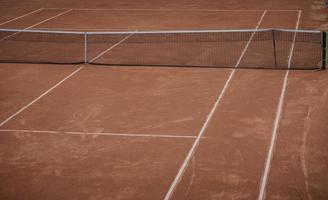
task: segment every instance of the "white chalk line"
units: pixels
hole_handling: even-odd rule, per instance
[[[82,69],[84,67],[79,67],[79,68],[75,70],[75,71],[71,73],[67,76],[52,87],[43,93],[38,97],[26,105],[16,112],[6,119],[0,123],[0,127],[2,126],[19,114],[35,103],[43,97],[45,96],[60,85],[65,81],[74,75]]]
[[[101,136],[110,136],[129,137],[141,137],[160,138],[174,138],[191,139],[195,139],[196,137],[197,136],[187,135],[182,135],[162,134],[149,134],[129,133],[123,133],[103,132],[91,132],[71,131],[60,131],[42,130],[38,130],[18,129],[0,129],[0,132],[7,132],[22,133],[26,133],[55,134],[61,134],[78,135],[82,135]]]
[[[164,198],[164,200],[169,200],[172,196],[178,184],[183,176],[185,171],[187,168],[190,161],[193,156],[200,141],[200,138],[204,136],[203,135],[211,120],[225,93],[235,73],[235,72],[239,65],[245,53],[253,38],[256,33],[256,31],[259,27],[267,11],[265,10],[262,15],[257,24],[255,30],[252,34],[250,38],[244,48],[234,68],[231,72],[227,80],[224,85],[224,86],[211,110],[207,116],[207,117],[197,137],[187,155],[172,183]]]
[[[288,68],[286,73],[285,74],[284,78],[281,92],[278,103],[276,115],[272,132],[272,135],[269,148],[268,154],[265,162],[265,166],[263,174],[261,180],[260,189],[259,193],[258,200],[264,200],[265,198],[265,192],[269,174],[271,166],[271,164],[273,156],[273,151],[276,143],[277,137],[277,130],[278,130],[282,112],[284,99],[287,86],[289,71],[291,64],[294,49],[296,37],[297,32],[295,32],[292,44],[290,50],[288,62]],[[298,17],[295,28],[298,31],[301,14],[301,11],[299,11],[298,13]]]
[[[15,21],[19,19],[35,13],[43,10],[45,8],[39,8],[39,9],[29,12],[25,14],[9,20],[4,22],[0,23],[0,26],[4,25],[11,22]]]

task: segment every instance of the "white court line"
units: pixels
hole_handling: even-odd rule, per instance
[[[193,8],[187,9],[155,9],[147,9],[139,8],[141,9],[127,8],[72,8],[72,10],[81,11],[151,11],[168,12],[172,12],[176,11],[183,12],[262,12],[265,10],[255,9],[244,10],[240,9],[230,9],[232,10],[226,9],[191,9]],[[300,10],[288,9],[278,9],[276,10],[268,10],[266,11],[273,12],[297,12]],[[46,8],[43,9],[55,10],[59,10],[66,9],[68,8],[61,8],[50,7]]]
[[[172,196],[177,186],[184,174],[184,173],[188,166],[189,162],[193,156],[200,141],[200,140],[209,124],[219,104],[225,93],[225,92],[229,86],[229,84],[233,77],[242,59],[252,40],[264,17],[267,12],[268,11],[264,10],[262,15],[257,24],[255,29],[243,50],[236,64],[230,74],[224,86],[215,103],[207,117],[197,137],[188,153],[177,174],[170,187],[165,196],[164,200],[169,200]]]
[[[106,53],[114,48],[119,45],[133,35],[133,33],[130,34],[126,36],[121,40],[115,44],[109,47],[109,48],[102,52],[98,55],[89,61],[89,63],[91,63],[97,59],[102,56]]]
[[[141,137],[160,138],[178,138],[195,139],[196,137],[197,136],[185,135],[180,135],[160,134],[141,134],[123,133],[119,133],[99,132],[89,132],[69,131],[57,131],[41,130],[37,130],[17,129],[0,129],[0,132],[9,132],[28,133],[36,133],[61,134],[80,135],[89,135],[96,136],[94,135],[105,136],[111,136],[130,137]]]
[[[83,67],[79,67],[79,68],[70,74],[60,81],[55,85],[42,94],[31,102],[26,105],[19,110],[15,113],[13,114],[2,122],[0,123],[0,127],[2,126],[19,114],[25,110],[39,100],[53,90],[60,85],[65,81],[75,74],[80,71]]]
[[[40,8],[36,10],[35,10],[20,16],[4,22],[0,23],[0,27],[2,25],[8,24],[7,23],[15,21],[19,19],[35,13],[40,11],[44,9],[45,8]]]
[[[73,10],[68,10],[66,11],[65,11],[54,16],[39,22],[26,28],[25,28],[21,30],[26,30],[37,26],[46,22],[60,16],[65,14]],[[16,32],[14,33],[2,38],[1,40],[3,40],[8,39],[8,38],[13,36],[21,32]]]
[[[289,71],[291,64],[294,49],[297,31],[294,34],[293,42],[291,46],[290,51],[288,62],[288,69],[284,77],[283,85],[282,88],[277,109],[276,115],[272,132],[272,135],[268,153],[265,163],[265,168],[262,177],[260,186],[260,190],[258,198],[258,200],[264,200],[265,198],[265,192],[268,178],[270,170],[273,154],[273,152],[276,142],[277,136],[277,132],[281,118],[281,114],[282,112],[284,99],[287,86]],[[301,14],[301,11],[299,11],[298,13],[298,17],[295,28],[298,31]]]

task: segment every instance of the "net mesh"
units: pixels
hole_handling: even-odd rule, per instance
[[[322,40],[321,33],[316,31],[264,30],[208,31],[177,31],[155,32],[94,32],[86,33],[80,32],[18,31],[0,30],[0,62],[58,63],[70,64],[77,63],[83,63],[107,65],[151,66],[214,67],[233,68],[231,67],[246,68],[283,69],[313,69],[322,68]]]
[[[237,62],[240,52],[247,42],[251,35],[251,33],[240,33],[177,33],[165,34],[161,33],[151,34],[133,34],[122,35],[122,37],[117,36],[121,42],[118,46],[112,49],[102,56],[95,59],[91,59],[90,63],[95,64],[126,65],[139,65],[162,66],[183,66],[206,67],[231,67]],[[91,40],[104,39],[100,43],[101,45],[106,44],[107,35],[90,35]],[[94,48],[90,48],[90,55],[97,54],[104,50],[100,45],[95,45]]]
[[[84,63],[84,39],[83,35],[63,33],[24,32],[0,31],[0,62],[9,62],[32,63],[48,63],[69,64]]]

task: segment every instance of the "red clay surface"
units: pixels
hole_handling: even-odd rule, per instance
[[[0,148],[1,162],[0,174],[1,178],[0,186],[0,199],[69,199],[73,200],[84,199],[161,199],[171,181],[171,177],[175,175],[176,171],[189,148],[193,140],[135,138],[91,136],[74,136],[63,134],[56,134],[12,133],[1,132],[0,136],[1,142]]]
[[[54,65],[50,66],[33,65],[23,64],[13,66],[6,64],[0,64],[0,94],[1,92],[0,101],[0,120],[3,121],[11,115],[36,98],[42,93],[47,90],[69,74],[78,68],[75,66],[58,66]],[[45,78],[39,78],[41,77],[47,77]]]
[[[15,18],[25,15],[31,12],[35,11],[35,9],[34,8],[30,9],[26,7],[25,8],[19,9],[15,8],[11,8],[1,9],[0,22],[0,24],[4,23]]]
[[[3,28],[12,28],[23,29],[34,25],[38,23],[48,19],[61,13],[62,12],[66,11],[64,10],[41,10],[39,11],[34,13],[27,16],[11,22],[5,24],[0,27]]]
[[[327,72],[322,72],[308,73],[292,72],[290,77],[286,95],[286,101],[276,147],[276,151],[274,155],[269,183],[267,189],[267,199],[327,199],[327,187],[328,183],[327,164],[328,153],[327,142],[327,130],[328,126],[327,103],[328,99],[327,80]]]
[[[243,12],[233,12],[227,16],[227,12],[215,12],[167,11],[121,11],[91,10],[74,10],[52,21],[47,22],[37,27],[40,28],[62,28],[67,29],[72,28],[72,24],[74,24],[74,28],[87,29],[92,28],[97,29],[106,28],[124,30],[155,30],[200,29],[215,29],[248,28],[253,26],[253,20],[258,20],[263,11],[249,12],[241,11]]]
[[[214,69],[187,69],[183,70],[170,68],[165,69],[139,68],[132,69],[128,67],[116,68],[89,67],[84,69],[77,75],[68,80],[51,94],[30,107],[27,111],[22,113],[4,126],[4,128],[21,129],[75,131],[98,132],[131,133],[165,134],[182,135],[197,135],[206,115],[212,106],[217,94],[222,88],[229,70],[218,71]]]
[[[252,71],[244,70],[237,72],[222,102],[206,132],[206,140],[202,141],[184,177],[177,190],[173,199],[256,199],[267,150],[271,135],[272,123],[274,119],[276,111],[276,107],[281,88],[281,84],[272,84],[282,82],[284,71]]]
[[[163,199],[197,136],[218,95],[222,90],[231,69],[96,67],[86,67],[68,79],[38,101],[0,127],[0,199]],[[171,199],[257,199],[271,138],[274,121],[286,71],[258,70],[237,70],[215,112],[193,156],[173,193]],[[137,6],[130,1],[111,2],[95,1],[80,1],[78,5],[72,1],[48,1],[46,6],[34,1],[35,9],[42,7],[60,7],[64,10],[45,10],[6,24],[2,27],[26,28],[71,8],[149,8],[156,9],[161,8],[178,9],[182,8],[201,9],[242,9],[242,12],[182,12],[172,11],[161,14],[157,11],[73,11],[38,25],[37,28],[109,28],[125,29],[254,28],[262,15],[261,9],[269,9],[259,28],[295,28],[298,11],[270,11],[270,9],[307,9],[301,17],[300,28],[322,28],[327,21],[320,16],[325,12],[319,9],[316,2],[306,1],[283,1],[265,2],[254,0],[248,2],[232,1],[221,3],[210,1],[199,3],[192,1],[140,2]],[[291,72],[290,72],[270,170],[264,199],[328,199],[328,173],[327,122],[328,80],[326,71]],[[9,117],[77,69],[78,66],[0,64],[0,92],[1,96],[0,113],[0,124]],[[247,53],[256,56],[252,42]],[[9,19],[9,11],[0,20]],[[259,9],[260,11],[245,12],[248,9]],[[4,1],[1,11],[8,5]]]

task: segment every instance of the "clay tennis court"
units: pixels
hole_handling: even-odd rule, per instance
[[[233,66],[219,67],[136,66],[105,64],[128,61],[134,55],[141,57],[146,54],[142,61],[160,62],[151,54],[160,51],[160,46],[152,46],[148,52],[130,44],[129,48],[118,51],[126,37],[122,37],[109,48],[103,44],[92,45],[87,59],[99,58],[102,65],[83,64],[47,64],[25,63],[21,59],[28,54],[28,59],[50,59],[42,54],[55,56],[61,53],[55,45],[43,51],[25,47],[27,43],[8,45],[1,40],[2,54],[12,58],[15,62],[0,64],[0,199],[77,199],[81,200],[126,199],[328,199],[328,77],[327,70],[319,70],[265,69],[250,66],[273,62],[271,52],[259,57],[261,50],[254,39],[259,29],[327,30],[327,10],[321,1],[228,1],[223,2],[186,0],[172,1],[107,1],[49,1],[41,3],[36,1],[31,3],[5,1],[0,8],[0,29],[12,29],[83,32],[116,31],[229,30],[252,29],[244,41],[226,45],[215,51],[218,57],[226,51]],[[194,44],[182,49],[184,57],[179,54],[159,54],[166,59],[181,60],[185,63],[197,63],[188,60],[188,55],[198,56],[202,53],[201,47]],[[66,49],[61,59],[70,61],[80,56],[84,49],[74,43]],[[43,48],[49,47],[34,38],[32,42]],[[295,39],[286,44],[298,51]],[[297,65],[298,61],[288,61],[289,65]],[[247,69],[238,69],[247,64]],[[300,55],[295,52],[294,60]],[[112,60],[111,53],[117,56]]]

